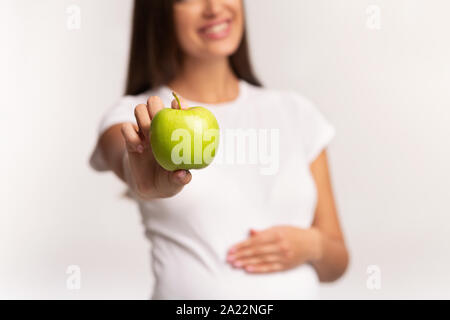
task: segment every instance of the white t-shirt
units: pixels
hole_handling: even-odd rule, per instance
[[[248,238],[250,228],[260,230],[279,225],[289,225],[307,228],[311,226],[314,216],[317,194],[309,166],[335,135],[334,129],[312,103],[295,92],[260,88],[239,80],[239,95],[234,101],[215,105],[185,100],[189,106],[203,105],[215,114],[220,127],[221,137],[217,157],[209,167],[199,170],[192,170],[192,180],[177,196],[151,201],[144,201],[134,197],[138,203],[147,235],[152,244],[152,258],[155,283],[152,299],[318,299],[318,279],[314,269],[308,263],[287,271],[264,274],[250,274],[241,269],[234,268],[226,262],[227,252],[231,246]],[[134,111],[135,106],[146,101],[149,96],[158,95],[168,108],[173,98],[168,87],[162,86],[137,96],[126,96],[105,113],[98,129],[99,135],[112,125],[123,122],[135,122]],[[91,167],[100,171],[108,169],[98,149],[94,151],[91,158]],[[256,135],[262,155],[251,160],[249,148]],[[232,143],[236,128],[247,134],[247,144]],[[243,163],[237,163],[237,159],[246,151]]]

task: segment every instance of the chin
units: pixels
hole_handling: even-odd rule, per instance
[[[232,55],[235,51],[217,51],[213,52],[208,52],[206,56],[208,58],[219,58],[228,57]]]
[[[232,44],[234,45],[226,44],[220,44],[218,43],[208,47],[205,52],[207,56],[212,57],[227,57],[235,53],[238,48],[238,45]]]

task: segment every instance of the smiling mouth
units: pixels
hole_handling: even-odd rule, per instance
[[[213,26],[205,29],[202,31],[207,34],[218,33],[223,31],[227,29],[230,23],[230,22],[227,21]]]
[[[200,29],[200,32],[207,35],[219,34],[227,30],[229,27],[231,23],[231,19],[229,19],[225,21],[214,25],[212,26]]]

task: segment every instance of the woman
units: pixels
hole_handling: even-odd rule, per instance
[[[98,143],[91,159],[91,165],[99,171],[111,170],[128,185],[130,192],[139,205],[147,235],[152,244],[152,257],[155,280],[153,299],[304,299],[317,298],[318,281],[334,281],[343,274],[348,264],[348,255],[339,223],[331,188],[325,148],[334,135],[334,129],[310,102],[297,93],[264,89],[254,75],[249,62],[242,0],[136,0],[135,5],[129,72],[126,94],[117,105],[107,111],[100,124]],[[207,168],[191,172],[183,170],[167,172],[155,161],[149,143],[149,127],[156,113],[166,106],[178,107],[171,95],[172,90],[183,96],[182,106],[203,105],[215,114],[222,132],[243,129],[270,135],[271,159],[258,155],[261,164],[250,161],[242,163],[215,161]],[[225,147],[221,140],[218,153]]]

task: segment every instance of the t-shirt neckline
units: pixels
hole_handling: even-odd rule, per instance
[[[244,100],[247,95],[247,88],[245,80],[239,79],[238,85],[239,87],[239,92],[237,97],[233,100],[225,102],[213,104],[211,103],[205,103],[200,101],[190,100],[184,97],[182,98],[189,107],[200,106],[213,109],[215,110],[228,109],[223,107],[229,107],[238,105],[242,100]],[[166,85],[162,85],[161,88],[163,94],[172,97],[172,90]]]

